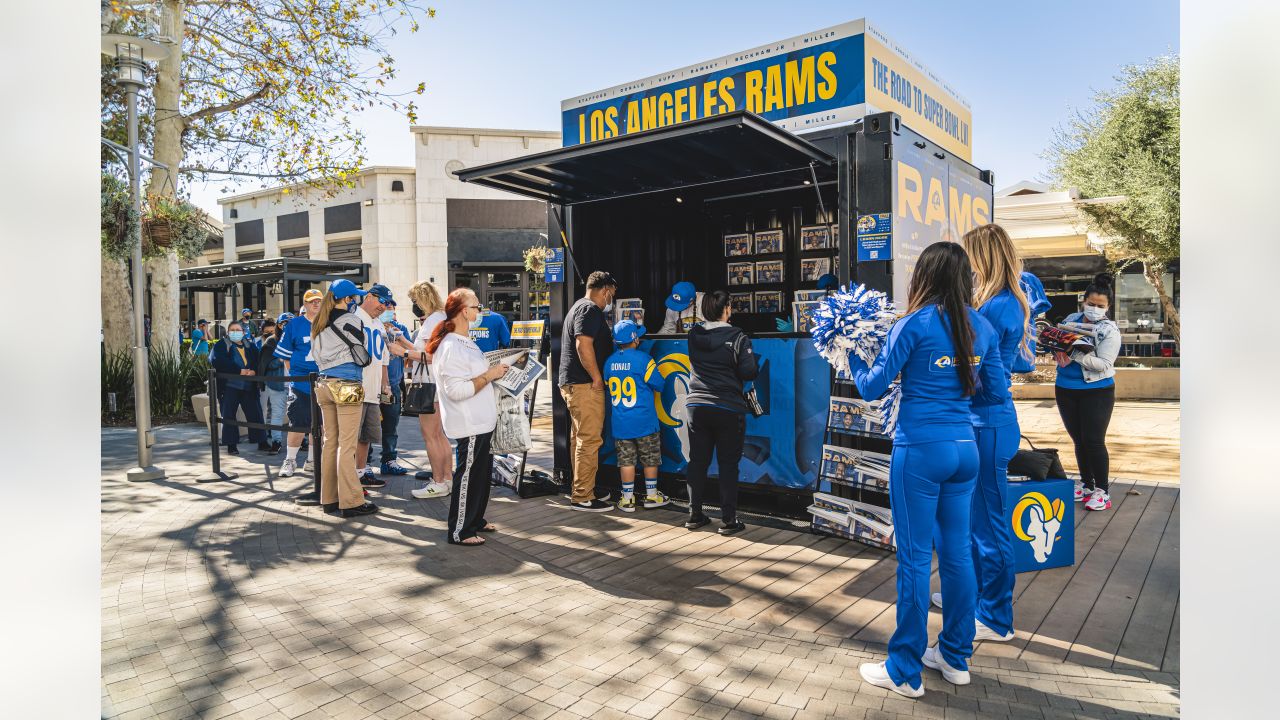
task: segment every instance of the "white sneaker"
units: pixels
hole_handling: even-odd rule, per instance
[[[878,663],[864,663],[860,665],[859,670],[861,676],[864,681],[872,685],[886,689],[908,698],[919,698],[925,694],[923,680],[919,689],[914,689],[907,683],[899,685],[893,682],[888,673],[884,662]]]
[[[279,472],[279,477],[289,477],[295,474],[298,469],[295,460],[291,459],[285,459]]]
[[[1011,631],[1006,635],[1001,635],[987,626],[979,620],[975,619],[975,642],[981,641],[1006,642],[1014,639],[1015,633]]]
[[[949,665],[939,650],[936,645],[927,649],[922,658],[923,665],[939,671],[946,680],[956,685],[967,685],[971,683],[970,673],[966,670],[958,670]]]
[[[1096,488],[1088,498],[1084,502],[1085,510],[1098,511],[1106,510],[1111,508],[1111,502],[1109,494],[1100,488]]]
[[[1074,498],[1075,502],[1083,502],[1085,495],[1085,486],[1083,482],[1076,479],[1074,489]]]
[[[424,487],[411,490],[411,495],[416,498],[421,499],[428,499],[448,496],[451,492],[451,484],[432,482],[425,485]]]
[[[931,594],[931,604],[940,609],[943,607],[943,603],[942,594],[939,592]]]

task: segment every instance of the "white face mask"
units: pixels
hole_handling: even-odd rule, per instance
[[[1106,316],[1106,309],[1090,305],[1085,305],[1083,308],[1083,312],[1086,318],[1094,322],[1104,319]]]
[[[482,323],[482,315],[478,312],[475,320],[468,321],[469,325],[468,324],[469,329],[475,329],[480,327]]]

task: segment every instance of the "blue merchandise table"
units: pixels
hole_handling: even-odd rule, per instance
[[[1074,565],[1074,481],[1067,479],[1047,479],[1043,481],[1009,482],[1006,494],[1006,507],[1008,511],[1008,521],[1012,525],[1015,569],[1019,573]]]

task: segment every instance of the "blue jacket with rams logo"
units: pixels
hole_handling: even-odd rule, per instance
[[[666,382],[657,370],[656,364],[648,354],[635,348],[616,351],[606,359],[603,373],[611,411],[611,434],[616,439],[635,439],[659,432],[659,423],[655,406],[654,393],[661,393]]]
[[[970,324],[974,331],[973,351],[977,370],[977,395],[972,399],[964,396],[953,362],[955,351],[950,335],[950,323],[938,305],[932,303],[898,320],[871,368],[854,354],[850,353],[850,365],[859,392],[864,399],[877,399],[884,394],[893,380],[901,374],[902,395],[894,438],[895,446],[950,440],[974,440],[974,431],[970,418],[971,402],[981,404],[1000,404],[1010,397],[1006,374],[1001,363],[993,329],[975,310],[968,309]]]

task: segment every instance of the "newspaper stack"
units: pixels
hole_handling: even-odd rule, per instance
[[[510,366],[506,374],[493,384],[511,397],[519,397],[545,373],[546,369],[527,349],[507,349],[491,351],[484,354],[491,368],[501,362]]]
[[[814,494],[814,503],[807,509],[812,517],[812,526],[815,531],[864,542],[882,547],[896,549],[896,544],[891,510],[884,508],[820,492]]]

